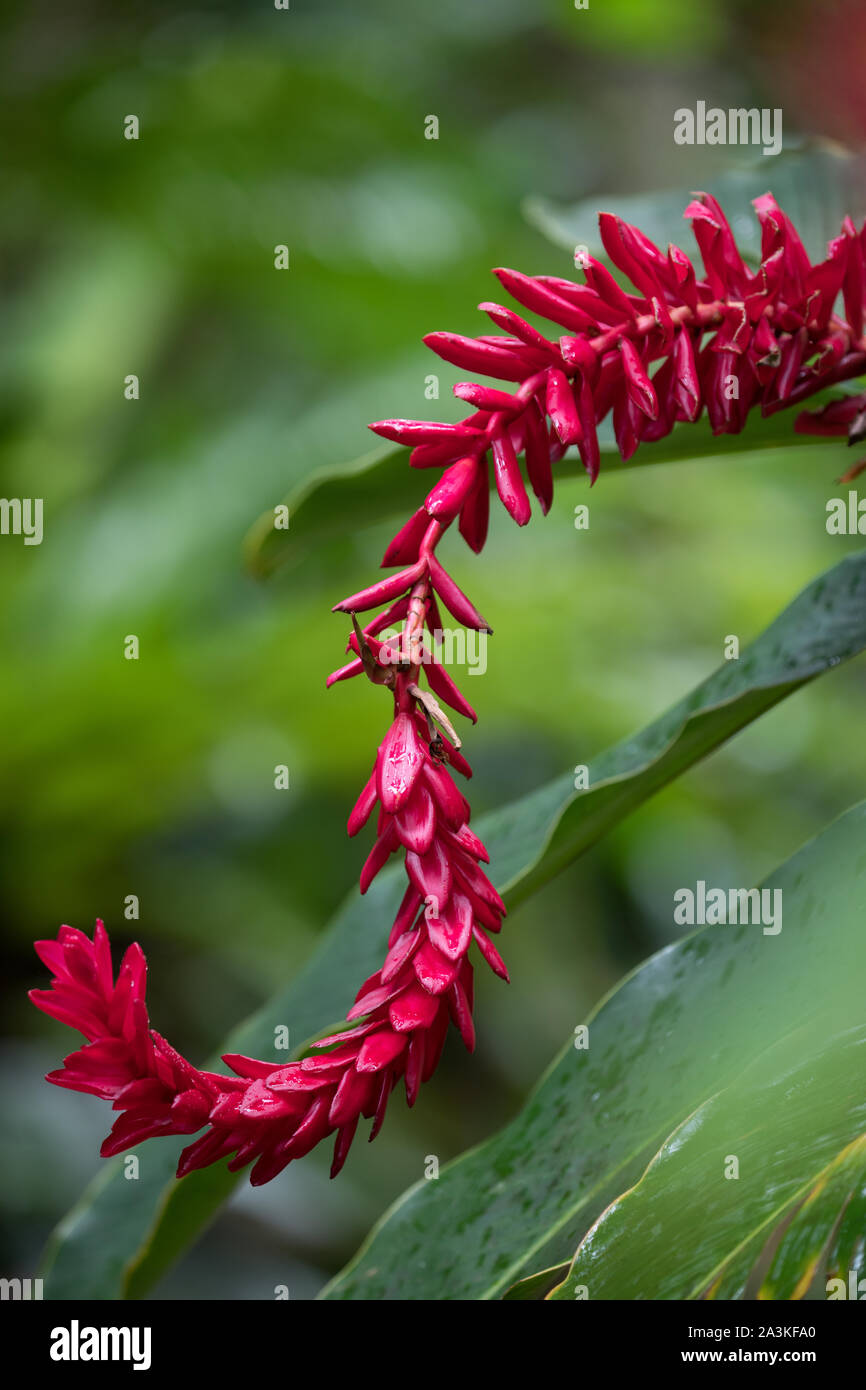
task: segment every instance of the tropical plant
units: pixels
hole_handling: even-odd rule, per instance
[[[755,199],[762,240],[754,269],[742,257],[718,201],[704,193],[686,208],[702,255],[703,273],[674,245],[666,253],[620,216],[600,216],[602,247],[631,290],[583,246],[575,255],[585,283],[499,270],[500,283],[527,309],[564,331],[554,340],[501,304],[480,305],[503,333],[472,339],[436,332],[425,341],[448,362],[516,388],[460,382],[453,389],[475,412],[457,424],[389,419],[371,428],[410,453],[412,468],[445,470],[388,546],[381,564],[395,572],[335,605],[352,618],[348,660],[328,684],[363,675],[386,690],[394,712],[347,828],[355,836],[376,810],[376,837],[361,873],[361,895],[341,913],[308,971],[221,1054],[234,1074],[192,1066],[149,1026],[144,957],[134,944],[115,977],[102,923],[91,938],[69,927],[36,947],[54,979],[31,996],[39,1008],[82,1032],[87,1040],[48,1080],[110,1100],[119,1115],[101,1151],[111,1157],[158,1135],[167,1148],[130,1211],[111,1172],[60,1229],[49,1263],[49,1287],[60,1297],[86,1246],[93,1296],[140,1295],[176,1257],[228,1195],[236,1173],[252,1164],[251,1182],[264,1183],[333,1134],[333,1176],[341,1169],[362,1116],[376,1136],[399,1081],[410,1105],[436,1068],[450,1023],[474,1047],[471,947],[505,980],[508,973],[494,943],[507,908],[555,874],[647,797],[791,692],[866,647],[866,557],[850,557],[810,585],[753,644],[648,728],[593,764],[583,785],[563,776],[470,827],[470,807],[451,774],[472,775],[445,705],[472,722],[476,715],[442,664],[443,606],[460,625],[487,635],[492,629],[435,554],[452,523],[476,553],[487,539],[491,460],[496,493],[518,526],[531,519],[527,481],[544,514],[552,505],[554,470],[573,446],[592,485],[611,446],[598,427],[611,416],[616,456],[626,464],[645,443],[660,462],[697,447],[683,442],[705,411],[710,437],[739,436],[758,449],[788,437],[778,413],[865,372],[866,232],[848,218],[816,263],[771,194]],[[736,1297],[754,1288],[771,1297],[800,1297],[818,1280],[863,1262],[859,1225],[866,1199],[859,1050],[865,1034],[857,925],[864,898],[863,808],[854,808],[740,904],[779,894],[785,917],[740,919],[726,911],[628,977],[580,1030],[508,1129],[407,1193],[328,1292],[335,1297]],[[866,395],[848,391],[795,418],[795,432],[866,438]],[[285,1066],[251,1057],[289,1006],[307,1041]],[[388,450],[353,471],[359,488],[382,506],[396,460]],[[258,528],[251,551],[264,569],[278,540],[272,523]],[[329,1026],[344,1006],[349,968],[366,975],[341,1028]],[[706,1203],[706,1235],[696,1243],[687,1217],[697,1189]],[[112,1239],[94,1259],[94,1234],[112,1220]],[[309,487],[298,514],[315,516],[316,490]],[[175,1138],[204,1132],[178,1154]],[[164,1187],[173,1164],[182,1184]]]

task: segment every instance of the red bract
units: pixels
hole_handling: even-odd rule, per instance
[[[479,866],[488,855],[468,825],[469,807],[449,772],[449,762],[470,774],[455,747],[428,727],[426,710],[414,694],[413,665],[388,673],[397,708],[394,720],[380,746],[374,770],[349,819],[349,834],[358,833],[378,805],[378,835],[360,878],[363,892],[392,854],[403,849],[408,884],[390,934],[388,953],[381,969],[361,986],[347,1021],[364,1020],[315,1044],[318,1055],[282,1066],[230,1054],[222,1059],[238,1074],[235,1078],[196,1070],[150,1028],[145,1002],[145,960],[137,944],[128,949],[114,982],[107,934],[99,921],[92,941],[79,931],[63,926],[56,941],[37,942],[36,951],[52,972],[52,989],[30,991],[38,1008],[83,1033],[88,1042],[46,1079],[111,1101],[120,1114],[100,1152],[109,1156],[156,1135],[204,1133],[180,1155],[178,1176],[223,1159],[234,1170],[254,1162],[250,1181],[263,1184],[332,1133],[336,1135],[331,1176],[341,1169],[361,1116],[372,1120],[371,1139],[379,1132],[391,1092],[402,1079],[409,1105],[436,1068],[451,1021],[470,1050],[474,1048],[472,942],[497,975],[507,979],[507,971],[488,933],[499,931],[505,906]]]
[[[470,1050],[474,1045],[471,945],[503,979],[508,975],[489,934],[499,932],[505,906],[480,866],[487,852],[469,827],[469,806],[451,774],[471,775],[440,701],[474,721],[474,711],[435,657],[442,627],[440,604],[465,627],[489,633],[489,624],[434,554],[440,539],[454,520],[471,550],[481,551],[487,535],[491,475],[508,514],[521,526],[531,516],[530,489],[546,513],[553,495],[553,466],[573,444],[592,482],[601,467],[597,425],[609,413],[622,457],[706,412],[715,433],[739,432],[754,406],[766,415],[866,370],[864,234],[847,219],[824,261],[812,266],[793,226],[769,194],[755,201],[762,230],[762,263],[753,271],[744,263],[719,204],[703,194],[687,208],[703,260],[703,277],[678,247],[664,253],[636,229],[604,213],[599,225],[606,254],[635,287],[630,293],[592,256],[578,255],[586,283],[498,269],[501,285],[523,306],[563,331],[547,337],[512,310],[488,301],[480,306],[504,333],[472,339],[449,333],[432,333],[425,341],[451,364],[514,384],[514,390],[461,381],[453,390],[475,409],[461,424],[392,420],[370,426],[380,435],[412,447],[411,466],[445,470],[387,548],[382,564],[397,571],[335,605],[352,616],[351,660],[330,676],[328,685],[362,674],[391,693],[394,716],[348,824],[350,836],[359,833],[378,807],[375,838],[360,876],[362,893],[394,854],[402,854],[407,882],[383,966],[360,987],[345,1030],[315,1043],[315,1055],[282,1066],[238,1056],[225,1056],[236,1077],[194,1069],[150,1028],[144,1001],[145,961],[137,945],[129,948],[114,982],[106,933],[98,922],[93,940],[68,927],[36,949],[53,974],[52,989],[30,994],[37,1007],[82,1032],[88,1040],[49,1081],[111,1100],[120,1114],[101,1151],[109,1155],[157,1134],[202,1134],[182,1154],[177,1175],[227,1158],[232,1169],[253,1163],[251,1182],[264,1183],[331,1133],[336,1135],[332,1174],[343,1165],[360,1117],[372,1119],[371,1138],[380,1130],[391,1091],[402,1080],[410,1106],[436,1066],[451,1021]],[[796,420],[797,430],[866,438],[866,395],[835,402]],[[354,614],[376,610],[362,631]],[[384,641],[378,635],[399,624],[400,632]],[[845,318],[833,312],[841,296]]]
[[[424,341],[445,360],[518,385],[507,392],[464,381],[455,386],[455,395],[476,407],[476,412],[455,426],[395,420],[376,422],[370,428],[387,438],[416,445],[410,461],[419,467],[492,457],[498,493],[507,511],[521,526],[528,519],[529,504],[514,454],[523,453],[527,476],[545,511],[549,502],[543,480],[569,444],[576,444],[592,482],[599,468],[597,424],[610,413],[620,454],[629,459],[640,443],[664,438],[679,421],[695,421],[705,407],[715,433],[738,433],[756,405],[766,415],[866,369],[866,345],[863,340],[865,234],[846,219],[825,260],[812,265],[791,222],[768,193],[754,202],[762,230],[762,258],[754,271],[744,263],[720,206],[704,193],[686,208],[704,263],[702,279],[679,247],[664,253],[635,228],[605,213],[599,218],[603,243],[612,263],[631,280],[637,292],[626,293],[602,264],[583,252],[575,259],[585,274],[584,286],[553,277],[529,277],[507,269],[495,273],[517,302],[559,327],[556,335],[547,338],[511,311],[486,302],[480,306],[507,335],[473,340],[446,333],[431,333]],[[833,414],[819,416],[815,432],[829,432]],[[833,313],[841,293],[845,318]],[[811,417],[803,416],[796,427],[808,431]]]

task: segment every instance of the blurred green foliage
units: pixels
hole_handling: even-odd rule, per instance
[[[365,452],[371,418],[445,413],[450,376],[442,370],[442,400],[425,401],[425,377],[438,366],[419,341],[432,328],[479,331],[475,303],[491,294],[491,265],[569,275],[569,255],[548,245],[520,214],[527,194],[561,201],[694,182],[732,153],[673,146],[672,109],[699,99],[778,105],[764,25],[746,5],[606,0],[580,12],[565,0],[349,4],[203,4],[193,11],[147,0],[132,10],[76,0],[50,15],[13,3],[5,13],[0,382],[4,495],[45,498],[44,544],[0,539],[3,913],[8,1044],[2,1056],[8,1272],[31,1273],[48,1230],[93,1171],[108,1117],[97,1101],[48,1089],[40,1077],[71,1041],[26,1003],[24,989],[41,978],[29,942],[67,921],[86,928],[102,914],[119,947],[135,935],[149,954],[153,1022],[195,1060],[305,960],[326,918],[356,880],[364,849],[345,840],[344,821],[388,718],[379,691],[356,684],[323,691],[348,634],[331,603],[369,579],[398,518],[341,536],[265,587],[243,573],[240,544],[250,523],[314,468]],[[325,1155],[304,1159],[264,1192],[245,1192],[160,1292],[171,1297],[269,1297],[275,1281],[306,1297],[340,1266],[383,1206],[420,1175],[425,1153],[451,1157],[509,1116],[565,1035],[622,972],[674,935],[672,890],[691,881],[753,883],[863,792],[866,752],[857,736],[865,673],[857,664],[804,691],[642,810],[595,852],[509,918],[504,944],[514,984],[481,983],[478,1054],[469,1064],[456,1046],[410,1118],[396,1110],[375,1148],[359,1150],[336,1185],[327,1184]],[[584,483],[564,483],[549,517],[520,533],[499,513],[480,561],[449,539],[446,555],[496,629],[485,677],[463,681],[481,720],[467,738],[477,812],[524,791],[641,726],[717,665],[727,633],[750,638],[812,577],[858,543],[825,534],[823,508],[848,457],[827,446],[608,477],[592,493],[589,532],[571,525]],[[273,790],[275,764],[289,764],[291,791]],[[291,270],[273,270],[275,244],[290,246]],[[140,661],[122,659],[128,633],[140,637]],[[140,400],[123,399],[126,374],[140,376]],[[140,116],[140,140],[122,138],[128,113]],[[124,921],[123,901],[138,894],[140,921]],[[424,140],[425,116],[439,116],[439,140]],[[797,132],[797,109],[786,107],[786,136]]]

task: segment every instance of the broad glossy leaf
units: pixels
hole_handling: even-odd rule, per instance
[[[758,1298],[773,1300],[825,1296],[827,1278],[842,1278],[847,1298],[850,1278],[858,1279],[863,1274],[866,1234],[866,1137],[862,1133],[821,1167],[807,1177],[804,1187],[782,1202],[767,1222],[755,1221],[750,1234],[726,1255],[697,1295],[705,1299]]]
[[[512,907],[567,865],[635,807],[794,689],[866,647],[866,554],[849,557],[808,587],[736,661],[727,662],[683,700],[645,730],[589,763],[589,788],[577,793],[570,772],[479,821],[476,828],[490,850],[493,879]],[[113,1298],[145,1291],[212,1218],[237,1181],[220,1169],[194,1174],[178,1184],[172,1176],[182,1141],[157,1140],[139,1146],[140,1177],[135,1183],[124,1180],[120,1162],[110,1164],[61,1225],[49,1248],[45,1290],[47,1297]],[[340,909],[310,963],[293,983],[219,1049],[286,1061],[286,1053],[273,1054],[274,1027],[287,1024],[298,1050],[345,1015],[358,984],[379,966],[405,881],[400,868],[380,874],[365,897],[353,893]],[[571,1257],[574,1245],[558,1258]]]
[[[518,1281],[503,1294],[503,1301],[540,1301],[561,1284],[568,1274],[570,1267],[569,1262],[543,1270]]]
[[[782,931],[768,936],[760,925],[707,926],[660,952],[616,988],[589,1020],[589,1048],[579,1049],[569,1042],[516,1119],[494,1138],[441,1169],[438,1182],[423,1182],[410,1190],[386,1216],[354,1260],[326,1291],[326,1297],[377,1299],[498,1298],[519,1279],[569,1257],[610,1203],[621,1197],[624,1210],[653,1154],[663,1154],[646,1174],[639,1225],[618,1219],[618,1202],[596,1227],[617,1233],[616,1248],[585,1247],[590,1272],[573,1283],[589,1284],[592,1297],[682,1297],[694,1292],[729,1251],[738,1219],[741,1239],[751,1236],[758,1220],[773,1222],[773,1203],[807,1195],[817,1173],[866,1128],[866,1013],[862,924],[866,912],[866,805],[856,807],[798,853],[764,885],[783,894]],[[684,1153],[676,1216],[650,1200]],[[725,1155],[741,1154],[741,1179],[725,1181]],[[765,1108],[777,1119],[775,1139],[761,1119]]]
[[[597,1299],[744,1297],[755,1254],[770,1246],[781,1222],[791,1218],[758,1295],[767,1299],[801,1298],[813,1283],[837,1217],[866,1172],[862,1135],[866,1127],[866,1001],[855,971],[849,980],[840,979],[833,1009],[782,1037],[754,1059],[734,1082],[704,1102],[671,1133],[637,1185],[615,1201],[582,1241],[567,1279],[547,1297],[554,1301],[580,1296]]]
[[[769,1251],[769,1269],[760,1281],[758,1297],[768,1299],[797,1299],[805,1296],[818,1279],[823,1295],[828,1275],[846,1277],[856,1267],[849,1261],[840,1266],[837,1255],[832,1265],[828,1265],[835,1229],[840,1218],[856,1218],[861,1246],[861,1267],[866,1208],[864,1204],[864,1187],[866,1183],[866,1133],[861,1135],[840,1150],[816,1177],[807,1194]],[[707,1293],[707,1297],[717,1296],[714,1285]]]

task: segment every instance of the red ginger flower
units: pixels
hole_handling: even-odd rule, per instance
[[[425,340],[438,355],[457,366],[520,385],[512,392],[470,383],[457,383],[454,394],[475,406],[477,412],[456,425],[402,420],[383,420],[370,427],[388,439],[414,446],[410,462],[418,468],[449,464],[468,480],[466,500],[459,505],[460,530],[474,550],[482,547],[485,529],[476,495],[490,453],[498,495],[518,525],[527,522],[531,509],[516,457],[523,453],[527,479],[545,513],[552,496],[551,467],[571,444],[576,445],[592,482],[601,465],[596,425],[611,412],[619,453],[628,460],[641,442],[661,439],[680,421],[694,421],[705,407],[715,433],[739,433],[754,405],[769,414],[866,369],[863,327],[866,240],[847,217],[824,261],[812,266],[794,227],[769,193],[754,201],[762,232],[762,261],[754,272],[744,263],[720,206],[704,193],[686,208],[705,264],[703,279],[679,247],[664,253],[635,228],[608,214],[600,215],[601,238],[611,262],[633,281],[637,293],[627,293],[599,261],[581,252],[575,258],[585,274],[585,285],[550,276],[529,277],[504,268],[495,272],[504,288],[522,305],[563,330],[555,340],[544,336],[515,312],[487,301],[480,306],[508,335],[467,338],[449,333],[432,333]],[[438,484],[427,500],[427,512],[435,516]],[[413,558],[408,532],[399,562]],[[841,291],[846,319],[832,312]]]
[[[440,700],[474,721],[474,712],[432,653],[443,626],[438,601],[464,626],[490,632],[485,620],[436,558],[436,544],[455,519],[470,548],[480,552],[486,539],[489,507],[488,454],[500,500],[520,526],[531,516],[526,481],[546,514],[553,496],[553,466],[574,443],[593,482],[601,464],[596,425],[610,412],[622,458],[707,410],[714,433],[739,432],[755,405],[766,415],[866,370],[863,331],[866,233],[846,219],[825,260],[812,266],[794,228],[769,193],[754,203],[763,231],[761,265],[753,272],[744,264],[716,200],[703,194],[687,208],[704,262],[703,278],[676,246],[664,254],[638,230],[605,213],[599,220],[608,257],[635,286],[629,293],[592,256],[578,256],[586,284],[499,269],[499,281],[523,306],[565,330],[554,342],[510,309],[488,302],[480,306],[505,333],[474,339],[434,332],[425,341],[449,363],[518,385],[512,392],[464,381],[453,388],[476,412],[457,425],[391,419],[370,427],[386,437],[412,446],[412,467],[447,466],[425,501],[391,541],[381,564],[399,570],[335,606],[353,617],[352,660],[329,678],[328,685],[363,673],[393,693],[395,715],[347,826],[356,835],[378,805],[377,836],[360,876],[362,893],[393,854],[402,850],[408,882],[382,967],[360,987],[345,1030],[315,1043],[317,1054],[281,1067],[240,1056],[225,1056],[236,1077],[196,1070],[150,1029],[144,1000],[145,962],[138,946],[129,947],[114,983],[107,937],[100,922],[92,940],[68,927],[36,949],[53,974],[52,989],[30,993],[38,1008],[81,1031],[88,1040],[49,1081],[111,1100],[120,1114],[101,1152],[111,1155],[154,1135],[206,1132],[182,1152],[178,1176],[228,1157],[233,1170],[254,1162],[250,1181],[263,1183],[335,1132],[333,1175],[343,1165],[360,1117],[372,1118],[372,1139],[381,1126],[390,1092],[403,1079],[409,1104],[436,1067],[451,1020],[471,1051],[474,1043],[471,943],[502,978],[508,975],[489,934],[499,932],[505,906],[480,867],[488,856],[469,826],[469,807],[448,769],[471,775]],[[866,437],[865,394],[798,417],[796,430]],[[381,609],[362,631],[354,614]],[[377,635],[401,622],[401,636],[384,641]],[[833,312],[841,293],[845,319]]]
[[[375,768],[350,817],[349,834],[358,833],[378,803],[378,837],[361,874],[362,893],[395,850],[403,845],[409,882],[391,932],[388,953],[381,969],[362,984],[347,1021],[364,1020],[315,1044],[320,1054],[281,1067],[234,1054],[223,1057],[237,1078],[196,1070],[150,1028],[145,1003],[145,960],[137,944],[129,947],[114,983],[107,934],[99,921],[92,941],[79,931],[63,926],[56,941],[37,942],[36,950],[53,975],[51,990],[31,990],[30,998],[41,1010],[82,1032],[89,1041],[46,1078],[56,1084],[108,1098],[121,1113],[100,1152],[107,1157],[155,1135],[188,1134],[209,1127],[179,1158],[178,1176],[228,1157],[230,1170],[255,1162],[251,1182],[263,1183],[336,1131],[332,1177],[342,1168],[361,1116],[372,1119],[371,1140],[380,1131],[391,1090],[403,1078],[409,1105],[436,1068],[451,1020],[470,1050],[474,1049],[472,941],[495,972],[507,980],[507,971],[488,933],[499,931],[505,906],[479,865],[488,855],[468,824],[469,808],[446,767],[449,762],[468,775],[468,766],[448,740],[431,734],[410,690],[410,676],[403,670],[392,679],[398,712],[378,751]]]

